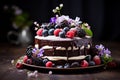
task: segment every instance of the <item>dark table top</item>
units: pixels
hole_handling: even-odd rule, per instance
[[[30,71],[25,69],[19,70],[15,68],[16,67],[11,64],[11,60],[16,59],[25,54],[25,47],[16,46],[9,44],[5,43],[5,44],[3,43],[1,44],[0,45],[0,80],[74,80],[72,79],[77,80],[120,80],[120,68],[119,68],[120,66],[118,65],[117,68],[106,70],[100,71],[102,72],[93,73],[77,74],[66,75],[64,74],[50,74],[52,75],[45,73],[38,73],[38,75],[37,79],[33,77],[29,78],[27,74]],[[117,63],[118,64],[120,64],[120,57],[119,59],[120,55],[120,42],[98,42],[94,44],[99,44],[101,43],[105,45],[107,47],[112,51],[112,55],[115,60]]]

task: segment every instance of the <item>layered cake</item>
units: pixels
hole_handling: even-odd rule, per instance
[[[45,67],[64,68],[68,68],[85,67],[94,66],[96,65],[105,64],[111,61],[112,61],[111,54],[112,53],[101,44],[96,46],[92,45],[92,38],[93,34],[91,30],[89,25],[87,23],[83,23],[80,19],[81,18],[77,17],[74,19],[70,18],[69,16],[63,15],[60,14],[60,10],[61,10],[63,6],[61,3],[60,6],[55,9],[53,9],[53,12],[57,14],[58,13],[56,16],[51,18],[49,23],[43,23],[40,25],[36,22],[35,21],[36,29],[35,27],[36,32],[35,41],[34,45],[30,46],[26,49],[26,54],[23,58],[23,63],[39,66]],[[19,62],[19,60],[16,65],[17,68],[20,68],[21,66]]]

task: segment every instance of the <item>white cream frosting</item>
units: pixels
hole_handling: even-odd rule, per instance
[[[47,58],[52,61],[65,60],[67,60],[67,57],[57,56],[44,56],[41,58]],[[79,56],[69,57],[68,60],[81,60],[83,59],[88,55],[84,56],[86,55],[81,55]]]

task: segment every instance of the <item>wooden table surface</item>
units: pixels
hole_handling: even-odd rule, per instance
[[[30,78],[27,76],[27,72],[29,72],[29,71],[25,69],[21,70],[16,69],[15,66],[14,67],[11,63],[11,60],[16,59],[25,54],[25,47],[15,46],[14,46],[10,44],[6,44],[2,43],[1,45],[0,43],[0,80],[74,80],[72,79],[77,80],[120,80],[120,68],[119,68],[120,66],[118,65],[115,69],[111,69],[102,71],[101,72],[93,73],[77,74],[68,75],[58,74],[50,74],[52,75],[45,73],[38,73],[38,77],[36,78]],[[103,44],[107,47],[112,51],[112,55],[115,60],[119,65],[120,64],[120,42],[97,42],[97,44],[103,43],[101,44]]]

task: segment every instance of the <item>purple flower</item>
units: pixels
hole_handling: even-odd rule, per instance
[[[101,51],[105,48],[104,47],[101,43],[100,45],[97,45],[94,47],[100,51]]]
[[[41,49],[34,48],[32,51],[32,53],[38,54],[37,55],[37,57],[39,57],[43,56],[44,51],[45,50],[41,48]]]
[[[107,56],[111,56],[111,51],[109,50],[107,49],[109,48],[105,49],[104,49],[103,53]]]
[[[50,20],[51,23],[56,23],[56,17],[52,17]]]
[[[39,51],[39,54],[38,52],[37,57],[39,57],[43,56],[44,51],[45,50],[41,48]]]

